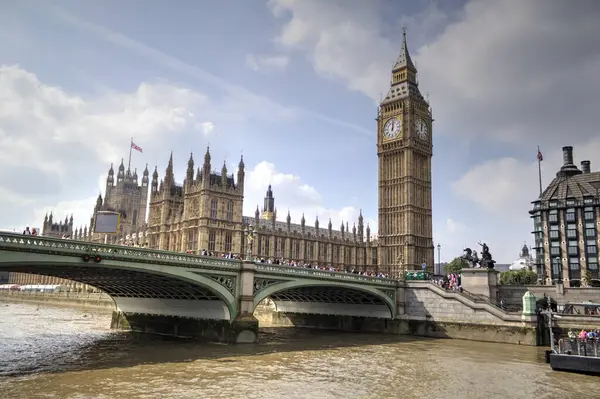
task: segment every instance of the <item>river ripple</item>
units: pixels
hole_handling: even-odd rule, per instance
[[[543,361],[543,348],[449,340],[439,340],[384,335],[343,333],[311,330],[266,328],[261,330],[261,344],[236,346],[198,343],[150,336],[141,336],[109,331],[110,314],[84,312],[74,309],[0,303],[0,393],[7,398],[250,398],[470,398],[576,398],[597,397],[600,386],[600,378],[551,371]]]

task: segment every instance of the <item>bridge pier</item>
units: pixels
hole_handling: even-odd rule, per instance
[[[258,341],[258,320],[254,318],[240,317],[233,320],[216,320],[164,315],[141,314],[137,313],[130,314],[117,310],[112,313],[111,329],[127,330],[135,332],[193,339],[204,341],[228,343],[253,343]]]

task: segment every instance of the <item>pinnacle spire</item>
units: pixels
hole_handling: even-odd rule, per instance
[[[402,29],[403,32],[403,36],[401,50],[396,61],[394,65],[393,70],[404,68],[408,68],[416,71],[416,68],[411,58],[408,50],[407,41],[407,33],[406,35],[407,29],[405,25]]]

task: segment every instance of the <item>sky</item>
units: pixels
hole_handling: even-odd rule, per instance
[[[511,263],[524,243],[532,244],[531,202],[539,195],[537,147],[543,152],[542,181],[547,186],[560,166],[563,146],[572,144],[576,161],[590,160],[594,171],[600,167],[600,1],[579,0],[575,8],[568,0],[437,0],[206,0],[101,2],[0,0],[0,228],[23,229],[25,225],[40,227],[47,211],[60,218],[73,214],[76,227],[89,221],[97,195],[104,192],[109,164],[128,160],[130,138],[144,151],[132,153],[132,168],[157,167],[163,177],[171,150],[174,156],[176,179],[182,182],[190,153],[199,161],[210,144],[214,170],[220,170],[224,161],[233,174],[243,153],[246,168],[244,213],[251,216],[271,183],[280,220],[289,212],[296,223],[303,214],[311,225],[317,216],[322,224],[331,217],[334,228],[347,220],[352,227],[361,209],[373,232],[377,231],[376,111],[380,96],[389,89],[391,68],[401,46],[402,26],[407,26],[408,46],[418,68],[421,93],[428,93],[435,120],[433,128],[433,228],[435,244],[441,246],[441,261],[448,261],[479,242],[486,242],[498,263]]]

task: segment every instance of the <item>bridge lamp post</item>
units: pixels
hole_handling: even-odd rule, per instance
[[[441,273],[441,245],[439,242],[437,246],[438,254],[438,273],[436,274],[440,275]]]
[[[257,232],[255,228],[250,226],[247,226],[244,231],[247,240],[246,249],[246,260],[251,261],[252,259],[252,244],[254,239]]]

